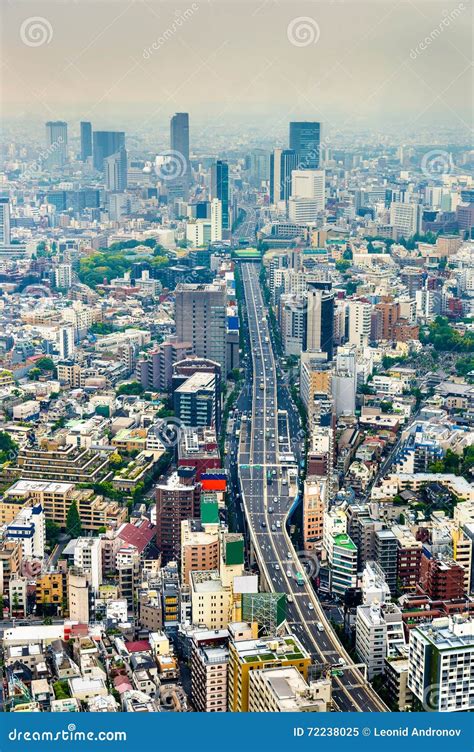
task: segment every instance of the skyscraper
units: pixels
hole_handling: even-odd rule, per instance
[[[46,136],[47,154],[45,162],[46,166],[50,169],[63,167],[67,161],[67,123],[62,121],[48,121],[46,124]]]
[[[183,157],[176,160],[179,173],[168,185],[169,193],[176,197],[187,198],[190,182],[191,184],[191,171],[189,159],[189,113],[175,113],[170,122],[170,148],[172,152],[176,152]]]
[[[104,166],[105,184],[106,190],[122,192],[127,188],[127,153],[125,148],[121,147],[118,152],[109,156],[104,159]]]
[[[10,201],[8,197],[0,197],[0,246],[6,246],[10,245],[11,241],[10,226]]]
[[[297,168],[297,155],[295,151],[289,150],[275,149],[270,156],[270,203],[275,204],[281,201],[287,201],[291,193],[291,172]]]
[[[289,141],[290,149],[295,151],[298,156],[298,169],[318,169],[320,162],[320,122],[315,122],[303,121],[301,122],[290,122]]]
[[[224,230],[230,230],[229,199],[229,187],[228,164],[221,160],[217,160],[211,170],[211,199],[218,198],[222,204],[222,226]]]
[[[215,361],[221,365],[223,373],[227,374],[227,314],[226,310],[227,300],[225,283],[219,281],[212,284],[178,284],[175,293],[175,311],[176,335],[179,341],[191,342],[193,351],[197,356]]]
[[[216,198],[211,200],[211,242],[214,242],[222,240],[222,204],[220,200]]]
[[[104,159],[120,151],[121,148],[125,147],[125,133],[120,131],[93,131],[93,165],[96,170],[104,171]]]
[[[330,282],[312,282],[308,284],[307,299],[306,322],[304,335],[303,350],[308,351],[321,351],[327,353],[327,359],[331,361],[333,357],[334,295],[331,289],[332,286]]]
[[[81,155],[81,161],[86,161],[88,157],[92,156],[92,123],[83,121],[80,124]]]

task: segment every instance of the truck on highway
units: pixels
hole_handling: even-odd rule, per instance
[[[263,379],[260,383],[260,388],[262,391],[265,387],[264,386],[264,382]]]
[[[295,580],[298,585],[301,586],[304,584],[304,579],[301,573],[300,572],[296,572],[295,575]]]

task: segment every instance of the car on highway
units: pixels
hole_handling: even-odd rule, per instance
[[[316,626],[319,632],[323,632],[324,631],[324,627],[321,621],[317,622]]]
[[[275,525],[272,524],[271,528],[272,532],[276,532],[276,528]]]
[[[278,563],[275,564],[275,568],[278,572],[280,569],[280,567]]]
[[[271,514],[275,511],[274,510],[273,507],[269,507],[268,509],[268,513]]]
[[[261,527],[264,528],[266,527],[266,523],[263,519],[261,522]]]
[[[312,603],[310,601],[308,604],[308,609],[312,611],[313,609],[314,611],[314,607]]]
[[[292,571],[288,569],[286,572],[286,576],[289,578],[290,578],[292,574],[291,572]]]

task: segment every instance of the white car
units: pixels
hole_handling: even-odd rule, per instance
[[[312,602],[308,603],[308,609],[312,611],[313,609],[314,611],[314,607],[312,603],[310,603]]]

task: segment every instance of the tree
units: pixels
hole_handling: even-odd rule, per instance
[[[53,547],[57,544],[61,530],[60,526],[56,524],[53,520],[47,519],[46,522],[46,540],[49,545]]]
[[[119,387],[117,391],[117,396],[124,395],[137,395],[137,396],[142,394],[144,390],[143,386],[138,382],[129,382],[131,383],[124,384]]]
[[[82,525],[81,521],[77,507],[76,501],[73,500],[69,508],[67,513],[66,524],[66,531],[70,537],[79,537],[82,532]]]
[[[8,433],[4,432],[0,432],[0,464],[10,459],[12,459],[17,456],[18,450],[18,444],[14,441],[12,439]]]
[[[50,371],[55,372],[55,365],[53,360],[49,357],[41,357],[36,363],[36,368],[40,369],[40,371]]]

